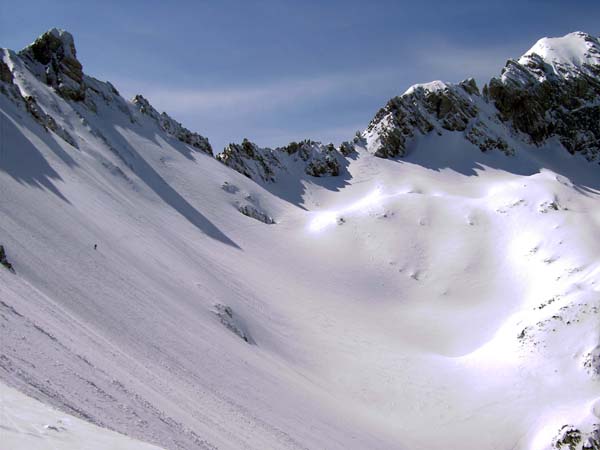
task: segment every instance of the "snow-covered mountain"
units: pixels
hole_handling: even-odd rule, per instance
[[[466,139],[484,151],[499,150],[510,155],[524,142],[541,146],[555,137],[571,154],[579,153],[598,163],[600,147],[600,40],[585,33],[578,32],[559,38],[543,38],[517,61],[509,59],[499,78],[494,78],[480,90],[472,79],[456,84],[448,84],[438,81],[409,88],[402,96],[392,99],[375,117],[367,129],[368,148],[378,156],[387,157],[401,156],[409,151],[415,136],[446,130],[462,133]]]
[[[0,356],[2,442],[29,448],[80,448],[88,435],[91,448],[151,448],[139,440],[170,449],[505,449],[600,449],[600,175],[598,167],[600,76],[599,39],[580,32],[541,41],[480,90],[473,79],[456,84],[437,82],[413,86],[379,111],[365,130],[338,148],[309,140],[275,149],[263,148],[247,140],[214,153],[207,139],[157,110],[141,95],[127,102],[112,85],[84,74],[70,33],[53,29],[20,52],[3,49],[0,54]],[[56,411],[24,398],[14,388],[61,411]],[[128,435],[138,441],[83,423],[79,419]]]

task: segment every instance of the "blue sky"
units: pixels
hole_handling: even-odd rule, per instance
[[[30,1],[0,2],[0,46],[19,50],[48,28],[59,27],[74,33],[79,57],[87,74],[110,81],[127,97],[142,92],[158,110],[164,110],[193,130],[208,136],[217,152],[227,143],[240,141],[245,136],[261,145],[273,146],[304,138],[337,142],[351,137],[356,130],[365,128],[372,116],[388,99],[405,91],[411,84],[439,79],[456,82],[473,75],[481,84],[499,72],[508,57],[518,57],[540,37],[561,35],[578,30],[600,35],[600,1],[505,1],[501,2],[393,1],[233,0],[161,1]]]

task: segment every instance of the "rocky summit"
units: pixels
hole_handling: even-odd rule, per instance
[[[37,38],[34,42],[19,53],[34,73],[47,84],[53,87],[63,96],[76,101],[82,101],[85,96],[85,90],[82,65],[77,59],[73,36],[68,32],[54,28]]]
[[[514,153],[513,140],[530,142],[539,147],[554,137],[558,138],[567,151],[583,155],[590,161],[598,162],[600,117],[598,101],[600,97],[600,40],[588,34],[577,32],[558,38],[542,38],[521,59],[508,61],[500,77],[494,78],[484,85],[481,94],[473,79],[456,84],[437,82],[413,86],[402,95],[393,99],[377,113],[364,134],[368,140],[370,149],[376,156],[387,157],[405,156],[415,137],[433,132],[440,133],[444,130],[463,134],[464,138],[483,151],[498,150],[510,155]]]

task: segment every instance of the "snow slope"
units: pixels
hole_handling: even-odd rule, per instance
[[[569,78],[575,76],[581,72],[589,72],[589,66],[600,66],[600,41],[596,38],[591,37],[585,33],[579,32],[573,32],[562,37],[550,38],[546,37],[541,39],[528,51],[518,60],[519,64],[526,66],[531,65],[537,54],[549,68],[548,72],[553,76]],[[545,78],[546,75],[539,74],[540,78]]]
[[[33,75],[15,53],[4,52],[3,61],[12,68],[18,88],[28,94],[71,135],[76,147],[41,126],[20,104],[0,94],[0,240],[16,273],[0,269],[0,378],[8,385],[89,422],[165,448],[274,449],[548,449],[564,424],[589,434],[600,421],[599,336],[600,278],[600,177],[597,166],[566,152],[556,140],[537,148],[521,142],[515,157],[496,152],[483,153],[458,134],[443,130],[416,138],[405,160],[380,159],[359,145],[344,169],[349,176],[321,179],[299,175],[288,192],[284,183],[270,191],[168,133],[155,120],[111,91],[109,86],[88,78],[96,91],[86,91],[96,110],[64,98]],[[276,220],[268,225],[238,212],[240,204],[251,204]],[[3,403],[13,402],[14,391],[2,388]],[[0,416],[0,427],[17,412]]]
[[[81,450],[103,450],[107,449],[120,450],[157,450],[158,447],[136,441],[125,436],[96,427],[85,421],[64,414],[26,396],[21,393],[2,384],[0,388],[0,419],[2,426],[0,433],[2,447],[17,450],[30,450],[46,448],[52,449]]]

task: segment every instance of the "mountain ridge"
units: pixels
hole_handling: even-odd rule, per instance
[[[517,60],[509,60],[499,77],[485,84],[481,93],[473,78],[457,83],[430,82],[411,86],[401,95],[392,99],[374,117],[362,134],[336,147],[316,142],[312,156],[302,156],[307,174],[313,176],[336,176],[340,174],[339,162],[352,153],[357,142],[365,145],[368,151],[380,157],[393,158],[405,156],[409,143],[417,134],[424,135],[431,132],[454,131],[463,133],[466,140],[483,151],[500,151],[509,156],[515,153],[513,141],[527,140],[539,145],[556,135],[567,151],[584,155],[590,161],[598,160],[600,133],[596,118],[600,116],[599,108],[595,103],[600,96],[600,40],[580,31],[559,38],[542,38]],[[54,28],[42,35],[18,53],[34,76],[53,88],[66,99],[81,103],[94,112],[99,97],[106,102],[116,102],[120,110],[129,115],[128,105],[153,118],[161,130],[198,150],[213,155],[213,150],[207,138],[189,130],[164,112],[159,114],[141,94],[126,102],[110,82],[100,82],[84,74],[77,57],[73,36],[68,32]],[[257,151],[249,153],[243,150],[245,144],[231,144],[215,155],[217,159],[258,182],[273,181],[267,173],[255,173],[248,165],[259,164],[264,172],[272,172],[280,166],[279,157],[299,145],[293,141],[287,146],[275,149],[255,147]],[[66,129],[60,126],[50,112],[41,110],[34,96],[29,96],[25,87],[17,82],[11,96],[22,101],[38,122],[56,133],[72,145],[78,145]],[[0,64],[0,79],[8,86],[16,84],[13,69],[3,60]],[[9,88],[3,85],[2,89],[6,94]]]
[[[390,101],[368,128],[337,148],[308,140],[271,150],[246,140],[214,155],[208,141],[158,111],[141,95],[127,102],[112,85],[78,73],[67,35],[58,30],[22,56],[6,49],[0,55],[0,240],[5,261],[0,268],[0,381],[63,411],[46,417],[53,428],[39,430],[40,445],[76,440],[71,416],[170,449],[379,449],[444,450],[593,448],[600,445],[599,338],[600,179],[592,150],[595,84],[592,75],[540,82],[533,67],[519,67],[519,73],[532,72],[528,89],[499,81],[480,90],[475,82],[420,84]],[[21,429],[20,410],[10,407],[0,417],[1,429],[18,443],[30,428]],[[575,120],[575,138],[563,134],[560,124]],[[563,142],[583,145],[571,155]]]

